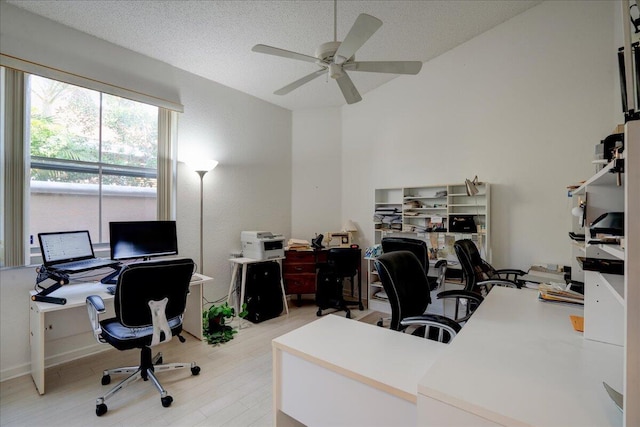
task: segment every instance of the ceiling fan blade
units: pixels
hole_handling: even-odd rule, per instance
[[[298,60],[315,63],[319,61],[317,58],[310,56],[286,50],[274,47],[261,44],[257,44],[251,50],[255,52],[278,56]]]
[[[419,73],[423,64],[419,61],[375,61],[357,62],[358,61],[344,64],[343,68],[352,71],[374,72],[381,73],[406,74],[414,75]]]
[[[287,94],[295,89],[312,80],[318,77],[326,72],[326,68],[323,68],[312,73],[299,79],[288,85],[274,92],[274,94],[279,95],[283,95]]]
[[[342,43],[334,54],[334,62],[341,64],[351,58],[355,53],[380,27],[382,25],[382,21],[374,17],[367,14],[360,14]]]
[[[339,86],[347,103],[347,104],[351,104],[356,103],[362,100],[361,96],[350,78],[347,73],[343,71],[342,75],[336,79]]]

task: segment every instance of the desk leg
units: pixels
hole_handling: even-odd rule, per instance
[[[227,302],[228,306],[230,303],[234,287],[238,269],[239,268],[239,264],[235,262],[232,270],[229,288]]]
[[[242,305],[244,304],[245,298],[246,281],[247,269],[247,265],[243,265],[242,269],[241,288],[241,292],[240,299],[238,303],[238,312],[239,314],[242,310]]]
[[[190,291],[187,299],[187,303],[183,321],[183,330],[200,340],[203,340],[202,312],[203,310],[202,306],[203,296],[203,283],[195,283],[190,285]]]
[[[44,323],[45,314],[39,311],[35,303],[31,301],[30,306],[30,334],[31,368],[31,374],[36,387],[40,395],[45,394],[45,371],[44,367],[45,345],[44,332],[45,334]]]
[[[282,260],[277,260],[280,265],[280,274],[281,272],[280,281],[281,289],[283,297],[283,302],[286,313],[287,314],[289,314],[288,303],[288,302],[284,285],[283,276]]]

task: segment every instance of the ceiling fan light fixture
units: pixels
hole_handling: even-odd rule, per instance
[[[336,79],[341,78],[344,74],[344,73],[341,66],[337,64],[333,63],[329,63],[329,74],[331,78]]]

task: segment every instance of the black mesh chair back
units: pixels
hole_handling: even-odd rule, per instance
[[[459,240],[454,243],[454,249],[460,263],[462,269],[465,282],[464,290],[471,291],[476,290],[476,283],[482,279],[478,280],[478,274],[482,274],[482,269],[478,267],[478,273],[476,270],[476,266],[481,266],[482,261],[475,245],[471,240],[463,239],[464,240]]]
[[[428,274],[429,270],[428,248],[426,242],[422,240],[402,237],[386,237],[381,240],[382,252],[386,253],[403,250],[412,252],[418,259],[426,275]]]
[[[318,273],[318,280],[316,292],[316,302],[318,306],[317,316],[321,316],[324,309],[330,309],[345,310],[347,319],[351,317],[350,309],[347,307],[352,305],[357,306],[359,310],[363,310],[361,287],[361,278],[359,273],[359,269],[361,261],[361,248],[356,248],[348,247],[346,248],[331,248],[327,253],[327,260],[326,264],[321,266]],[[348,301],[343,298],[343,279],[349,279],[351,287],[351,292],[353,296],[355,276],[359,277],[357,283],[358,301]]]
[[[430,301],[430,291],[427,278],[417,257],[411,251],[396,251],[380,255],[375,261],[375,265],[392,309],[390,329],[399,331],[408,332],[410,328],[415,328],[411,334],[446,343],[450,342],[460,330],[460,325],[453,320],[440,315],[425,313]]]
[[[116,317],[121,324],[127,327],[145,327],[153,325],[148,303],[152,300],[158,301],[168,297],[168,302],[165,313],[168,320],[181,316],[185,310],[191,277],[194,271],[194,262],[190,259],[178,259],[144,262],[131,264],[123,269],[118,278],[114,302]]]
[[[468,239],[463,239],[454,242],[454,249],[463,269],[465,284],[465,290],[476,292],[484,291],[488,293],[492,286],[506,286],[520,288],[522,285],[520,277],[527,273],[519,269],[494,269],[490,264],[483,260],[474,242]]]
[[[358,248],[331,248],[327,254],[327,262],[328,266],[336,276],[344,278],[352,278],[357,274],[358,268],[361,261],[361,250]]]
[[[396,251],[384,254],[376,259],[375,264],[392,310],[390,329],[397,330],[402,330],[400,321],[407,317],[423,315],[430,301],[430,291],[426,276],[417,257],[411,251]]]

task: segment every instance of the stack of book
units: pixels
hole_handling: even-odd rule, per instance
[[[546,302],[571,304],[576,305],[584,305],[584,295],[571,290],[567,290],[560,284],[546,284],[544,283],[539,285],[539,300]]]

